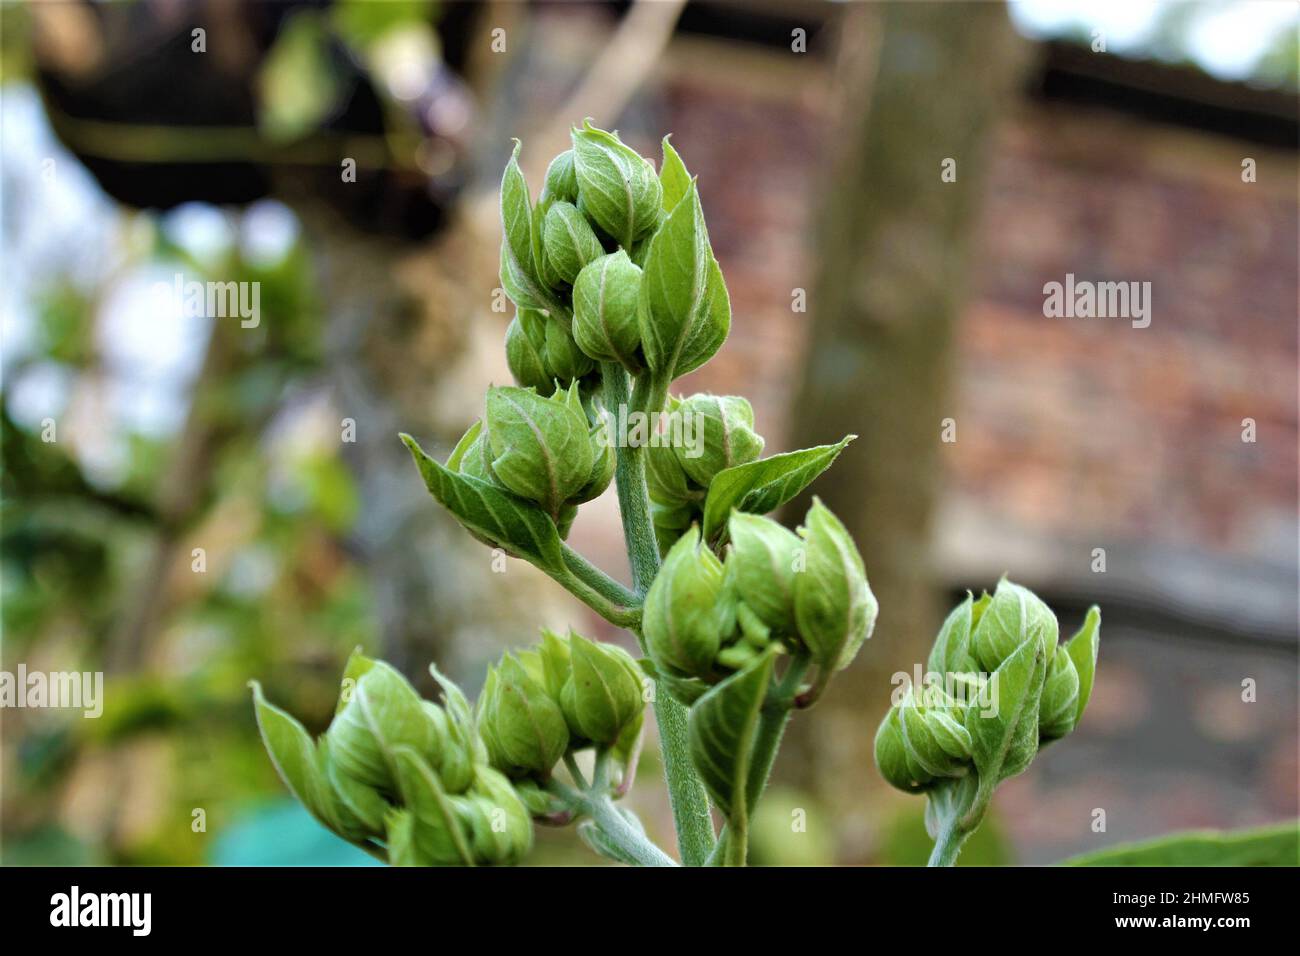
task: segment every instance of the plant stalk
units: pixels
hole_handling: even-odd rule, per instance
[[[707,795],[691,763],[688,738],[686,707],[666,693],[656,694],[654,709],[662,747],[666,779],[682,863],[688,866],[702,866],[713,849],[715,838]],[[644,596],[659,569],[659,551],[651,519],[645,468],[645,449],[638,446],[618,447],[615,479],[634,589],[639,596]],[[602,363],[605,406],[617,417],[620,406],[626,406],[629,412],[649,408],[659,394],[657,410],[661,409],[667,391],[666,386],[641,384],[649,378],[638,381],[636,401],[630,399],[628,375],[617,363]]]
[[[598,792],[596,783],[591,790],[579,790],[552,779],[546,788],[575,811],[589,817],[606,837],[639,866],[656,867],[675,867],[677,863],[659,848],[625,818],[606,792]]]
[[[927,864],[930,867],[950,867],[954,866],[962,845],[969,834],[959,826],[958,821],[954,820],[944,823],[940,831],[934,848]]]
[[[585,808],[591,819],[609,839],[615,843],[640,866],[655,867],[672,867],[678,864],[636,829],[618,810],[616,806],[606,794],[589,800]]]

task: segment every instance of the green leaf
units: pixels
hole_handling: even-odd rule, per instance
[[[649,658],[639,659],[638,664],[655,685],[664,689],[675,699],[688,706],[692,704],[710,689],[710,685],[699,678],[680,675],[659,667]]]
[[[965,725],[972,738],[972,757],[980,778],[981,790],[988,795],[999,782],[1024,770],[1038,749],[1038,708],[1045,675],[1045,652],[1036,637],[1030,636],[997,669],[989,680],[996,680],[996,706],[984,709],[978,701],[967,708]]]
[[[364,828],[376,835],[384,832],[386,815],[391,807],[378,790],[342,772],[338,762],[329,757],[330,739],[327,735],[321,739],[318,746],[323,752],[326,775],[339,802]]]
[[[427,455],[410,435],[402,434],[401,438],[411,452],[431,494],[473,534],[552,573],[563,574],[565,569],[559,536],[552,520],[534,504],[481,480],[450,471]]]
[[[1047,667],[1039,710],[1039,734],[1043,742],[1059,739],[1067,735],[1073,730],[1077,720],[1079,683],[1077,670],[1069,654],[1058,652]]]
[[[1209,830],[1182,832],[1143,842],[1124,844],[1062,860],[1062,866],[1252,866],[1300,866],[1300,821],[1291,820],[1278,825],[1240,831],[1219,831]]]
[[[758,514],[771,512],[794,497],[830,466],[839,454],[856,436],[850,434],[838,443],[789,452],[723,470],[716,475],[710,485],[704,508],[704,539],[716,545],[725,539],[727,521],[732,510]]]
[[[346,832],[337,801],[326,774],[325,756],[298,720],[266,700],[259,682],[251,681],[257,722],[264,745],[281,779],[297,799],[326,827],[350,839],[356,839],[364,834]]]
[[[755,736],[774,665],[774,652],[768,651],[746,667],[709,690],[690,709],[688,727],[689,746],[693,762],[709,795],[729,820],[743,822],[748,818],[747,788]]]
[[[1100,609],[1094,605],[1088,611],[1083,626],[1065,646],[1065,650],[1072,661],[1078,674],[1079,685],[1077,709],[1074,722],[1076,726],[1081,719],[1089,699],[1094,681],[1095,670],[1099,647]]]
[[[573,150],[569,149],[556,156],[549,165],[545,177],[540,201],[543,205],[558,201],[564,201],[576,205],[578,198],[578,187]]]
[[[385,819],[386,846],[388,862],[390,866],[415,867],[426,865],[414,844],[414,816],[411,811],[403,808],[391,808]]]
[[[533,218],[528,188],[517,161],[521,145],[517,139],[503,175],[500,190],[500,207],[503,235],[501,254],[500,280],[507,294],[519,307],[548,311],[554,310],[556,305],[554,298],[539,276],[534,261]]]
[[[362,676],[374,666],[375,661],[362,653],[360,647],[356,647],[350,655],[346,663],[344,672],[340,681],[340,692],[335,711],[336,715],[343,710],[350,699],[357,683]]]
[[[662,208],[665,213],[670,213],[690,189],[691,179],[679,155],[669,142],[669,137],[665,136],[662,143],[663,157],[659,177],[662,189]]]
[[[711,249],[695,183],[654,234],[645,259],[638,312],[641,339],[647,366],[661,379],[669,381],[703,365],[719,348],[729,332],[731,313],[727,289]]]

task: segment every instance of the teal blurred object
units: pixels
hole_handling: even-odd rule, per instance
[[[300,805],[293,801],[278,801],[249,813],[217,837],[208,862],[217,866],[379,866],[383,864],[324,828]]]

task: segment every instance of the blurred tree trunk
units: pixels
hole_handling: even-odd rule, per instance
[[[786,771],[836,823],[843,859],[862,859],[880,827],[868,810],[872,788],[883,788],[873,764],[873,733],[888,704],[891,675],[923,661],[942,609],[930,553],[930,526],[940,474],[941,420],[956,416],[949,388],[953,331],[962,301],[975,221],[996,120],[1013,102],[1021,48],[1001,4],[891,3],[851,5],[842,22],[836,84],[841,127],[833,132],[814,240],[816,269],[809,297],[814,321],[793,420],[800,447],[835,440],[850,432],[860,436],[814,489],[845,522],[860,547],[881,611],[875,633],[852,668],[833,681],[813,720],[795,722]],[[955,160],[955,182],[941,177],[945,160]],[[807,500],[795,504],[790,517],[802,516]]]

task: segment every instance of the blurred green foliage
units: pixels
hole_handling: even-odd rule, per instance
[[[336,675],[351,648],[376,641],[368,583],[349,553],[348,536],[359,500],[336,431],[310,396],[321,371],[321,313],[307,251],[299,240],[274,262],[248,258],[232,241],[215,261],[201,261],[171,239],[155,219],[140,216],[150,235],[122,269],[176,270],[192,280],[260,282],[261,322],[245,330],[235,318],[213,318],[205,356],[187,397],[192,407],[176,434],[147,433],[118,418],[112,405],[95,406],[90,429],[58,419],[57,441],[43,441],[42,426],[13,415],[11,383],[31,368],[55,369],[71,397],[91,396],[110,370],[96,342],[109,284],[88,289],[64,274],[46,277],[31,302],[34,332],[23,355],[10,356],[0,407],[0,572],[5,660],[39,668],[106,671],[103,716],[95,721],[67,711],[16,712],[5,718],[4,861],[198,863],[210,857],[211,839],[232,825],[241,809],[283,791],[257,740],[245,687],[250,675],[267,675],[270,692],[320,727],[327,723],[337,692]],[[121,622],[143,601],[162,609],[141,635],[138,655],[120,660]],[[85,453],[86,440],[108,440],[125,466],[106,476]],[[177,471],[178,447],[202,454],[198,472]],[[150,579],[150,557],[159,548],[170,548],[163,580]],[[198,542],[205,548],[205,573],[187,574]],[[141,788],[130,781],[139,765],[160,776]],[[191,828],[195,808],[205,811],[206,829]]]
[[[1067,859],[1062,864],[1074,866],[1253,866],[1300,866],[1300,821],[1293,820],[1272,826],[1240,831],[1193,831],[1175,834],[1139,843],[1121,845]]]

